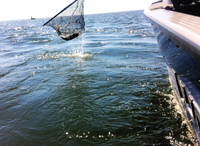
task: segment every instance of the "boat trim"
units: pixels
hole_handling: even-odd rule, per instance
[[[145,10],[144,14],[146,15],[148,20],[160,30],[179,47],[180,47],[184,50],[192,57],[197,61],[200,63],[200,24],[200,17],[190,15],[177,12],[163,9],[164,8],[160,7],[159,6],[157,10],[154,6],[153,10],[149,8]]]

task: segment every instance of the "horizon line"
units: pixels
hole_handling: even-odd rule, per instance
[[[49,16],[41,17],[36,17],[30,16],[30,18],[16,19],[4,20],[0,20],[0,22],[11,21],[15,21],[26,20],[30,20],[31,18],[32,17],[36,19],[36,20],[39,19],[53,18]],[[139,10],[134,10],[120,11],[109,12],[105,12],[101,13],[102,12],[98,13],[84,14],[85,15],[92,15],[103,14],[116,13],[127,12],[136,11],[140,11],[145,9],[137,9]]]

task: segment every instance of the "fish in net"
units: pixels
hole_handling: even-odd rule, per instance
[[[79,36],[85,32],[85,28],[84,13],[84,0],[76,0],[66,7],[56,15],[44,24],[43,26],[50,26],[55,29],[59,36],[63,39],[67,41],[71,40]]]

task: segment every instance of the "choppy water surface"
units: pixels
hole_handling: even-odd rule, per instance
[[[86,33],[80,37],[69,42],[64,41],[58,37],[55,31],[49,27],[43,27],[42,25],[47,19],[12,21],[0,22],[0,123],[0,145],[3,146],[13,145],[17,146],[54,145],[78,146],[89,145],[102,145],[106,146],[115,145],[193,145],[190,132],[184,122],[179,112],[175,109],[175,105],[168,77],[167,69],[160,52],[151,26],[144,17],[142,11],[105,14],[91,15],[85,16],[86,26]]]

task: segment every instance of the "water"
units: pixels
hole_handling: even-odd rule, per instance
[[[47,19],[27,20],[0,22],[0,104],[0,146],[6,146],[10,145],[21,146],[50,145],[61,145],[78,146],[89,145],[93,146],[102,145],[106,146],[115,145],[132,145],[136,146],[143,145],[193,145],[191,135],[192,135],[179,111],[175,108],[176,106],[169,81],[166,67],[156,41],[153,30],[151,26],[144,17],[142,11],[135,11],[131,12],[91,15],[85,16],[86,26],[86,33],[77,39],[67,42],[60,39],[52,28],[42,26]]]

